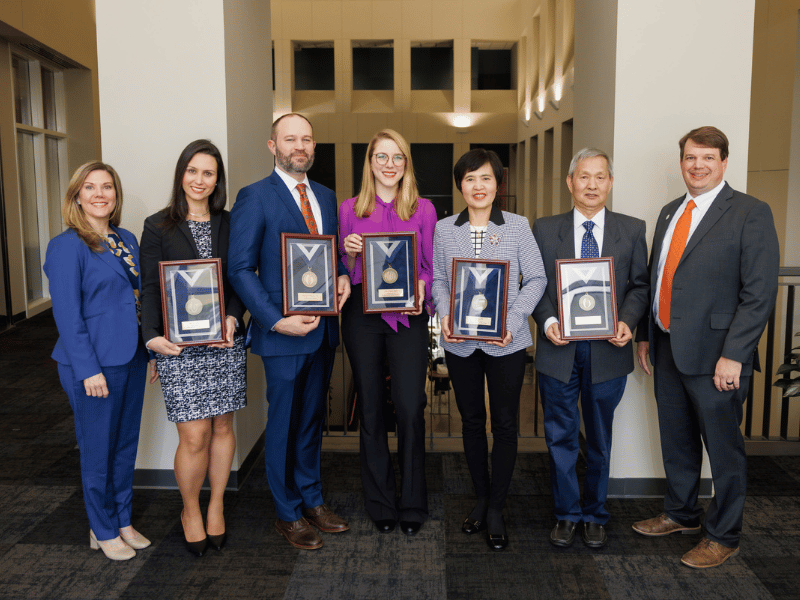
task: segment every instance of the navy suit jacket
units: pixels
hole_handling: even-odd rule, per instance
[[[101,367],[125,365],[132,360],[139,345],[140,335],[136,311],[136,301],[129,278],[117,257],[107,250],[99,253],[93,252],[79,237],[71,228],[51,240],[48,245],[44,270],[48,278],[54,316],[60,336],[51,357],[59,363],[71,365],[77,381],[102,373]],[[135,236],[125,229],[112,227],[132,254],[135,262],[139,265],[139,249]]]
[[[309,354],[315,352],[325,340],[332,348],[339,345],[338,317],[321,317],[320,325],[305,336],[298,337],[283,335],[272,330],[275,324],[284,317],[282,303],[281,232],[309,233],[301,212],[289,189],[277,173],[273,172],[270,176],[241,189],[231,212],[231,234],[228,258],[228,277],[234,289],[252,315],[253,322],[251,352],[261,356],[271,356]],[[320,207],[323,234],[338,234],[337,206],[335,192],[311,180],[310,185]],[[341,260],[338,265],[339,275],[347,274],[347,270]]]
[[[558,318],[557,280],[555,269],[555,259],[575,259],[574,219],[572,210],[559,215],[537,219],[533,226],[533,234],[539,246],[547,275],[547,289],[532,314],[543,337],[538,340],[535,364],[538,371],[565,383],[569,381],[575,357],[575,344],[571,343],[564,346],[556,346],[545,337],[544,324],[549,317]],[[625,322],[633,331],[646,311],[648,296],[647,251],[644,221],[606,209],[603,242],[600,257],[613,257],[614,263],[618,320]],[[592,383],[600,383],[629,374],[634,368],[632,346],[628,344],[619,348],[604,340],[591,341],[591,361]]]
[[[712,375],[718,361],[721,356],[743,363],[741,375],[751,375],[755,364],[757,369],[757,343],[774,306],[778,288],[779,244],[770,207],[753,197],[734,190],[726,183],[690,237],[674,274],[671,303],[670,341],[676,366],[681,373],[688,375]],[[637,330],[637,340],[653,340],[653,328],[658,327],[652,314],[652,297],[656,292],[659,260],[667,228],[684,199],[685,195],[667,204],[662,210],[655,229],[650,262],[651,300],[645,319]],[[655,365],[655,344],[650,344],[650,360]]]

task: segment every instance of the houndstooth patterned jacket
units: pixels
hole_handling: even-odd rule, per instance
[[[547,281],[540,253],[526,218],[493,207],[481,250],[480,259],[495,260],[508,260],[510,264],[506,327],[512,334],[512,342],[504,348],[476,340],[466,340],[458,344],[448,343],[440,339],[440,344],[448,351],[458,356],[467,357],[478,348],[493,356],[507,355],[532,345],[532,340],[528,319],[544,292]],[[453,258],[476,258],[470,235],[468,209],[437,222],[434,238],[432,295],[436,311],[442,318],[450,313],[450,292]]]

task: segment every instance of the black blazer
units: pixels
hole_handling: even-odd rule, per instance
[[[142,335],[145,342],[163,334],[161,294],[160,292],[159,261],[200,259],[199,253],[186,220],[176,228],[167,231],[162,227],[165,217],[165,209],[145,219],[140,246],[140,254],[142,285]],[[234,291],[228,280],[227,273],[227,264],[230,229],[230,215],[227,210],[211,217],[212,257],[221,259],[222,267],[223,289],[226,315],[235,317],[241,325],[245,310],[244,305]]]
[[[770,206],[753,197],[734,190],[726,183],[689,239],[674,275],[672,292],[670,338],[675,364],[680,372],[687,375],[710,375],[714,373],[717,361],[721,356],[743,363],[741,375],[751,375],[754,368],[758,369],[757,344],[774,306],[778,288],[779,244]],[[637,331],[637,341],[652,340],[654,328],[658,327],[652,313],[658,275],[658,263],[668,226],[684,199],[684,195],[667,204],[662,210],[655,229],[650,261],[651,294],[648,310]],[[655,365],[655,344],[650,344],[650,361]]]
[[[537,219],[533,226],[533,234],[539,246],[547,276],[547,287],[544,295],[532,314],[542,337],[538,340],[535,360],[536,370],[563,382],[568,382],[572,371],[575,354],[575,344],[571,343],[564,346],[556,346],[545,337],[544,324],[549,317],[558,318],[557,283],[555,268],[556,259],[575,259],[573,209],[567,213]],[[618,319],[626,323],[633,331],[646,311],[648,295],[647,251],[644,221],[606,209],[603,245],[600,253],[601,257],[614,257],[614,263]],[[604,340],[591,341],[591,361],[592,383],[596,384],[629,374],[634,367],[631,343],[619,348]]]

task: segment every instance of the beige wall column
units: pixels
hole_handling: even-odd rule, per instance
[[[454,42],[453,52],[454,56],[453,104],[455,113],[469,113],[471,110],[471,39],[457,38]]]
[[[144,218],[167,205],[176,161],[181,150],[193,139],[210,138],[220,149],[227,163],[229,207],[240,187],[269,175],[273,163],[266,144],[272,119],[272,96],[270,56],[270,3],[259,0],[174,0],[166,4],[158,0],[96,0],[97,37],[103,158],[119,171],[125,191],[124,226],[140,236]],[[147,387],[137,463],[137,480],[144,484],[169,484],[177,441],[175,426],[167,421],[159,385]],[[251,357],[248,372],[248,407],[236,414],[237,451],[232,469],[237,472],[265,427],[266,407],[263,370],[257,357]]]
[[[615,162],[614,210],[647,220],[649,241],[662,205],[686,192],[679,170],[678,140],[684,133],[700,125],[712,124],[723,130],[730,138],[731,152],[726,178],[735,189],[747,189],[747,175],[754,16],[754,0],[693,2],[689,0],[622,0],[612,1],[576,0],[575,27],[574,149],[590,144],[611,151]],[[625,397],[616,412],[611,470],[612,494],[634,494],[646,492],[650,481],[663,478],[657,415],[651,380],[638,367],[628,379]],[[706,467],[704,478],[711,475]]]

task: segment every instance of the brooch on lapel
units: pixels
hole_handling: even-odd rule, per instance
[[[494,246],[498,246],[500,243],[502,238],[500,235],[494,234],[490,234],[489,237],[489,243]]]

